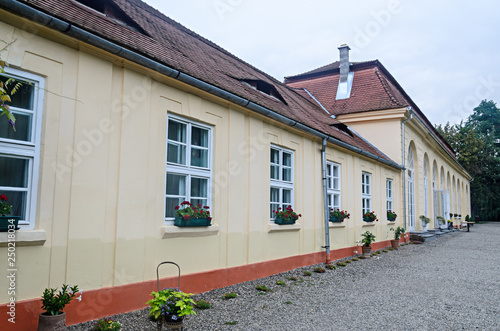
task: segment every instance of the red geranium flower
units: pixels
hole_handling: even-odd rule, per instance
[[[7,201],[7,197],[6,196],[2,194],[1,196],[0,194],[0,200],[5,201]]]

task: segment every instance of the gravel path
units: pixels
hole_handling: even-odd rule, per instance
[[[345,267],[320,273],[313,272],[309,277],[303,275],[303,271],[312,271],[315,266],[305,267],[254,281],[239,284],[197,295],[195,299],[209,300],[213,308],[206,310],[197,310],[197,314],[184,319],[184,330],[474,330],[500,330],[500,255],[493,248],[500,240],[500,223],[488,223],[473,226],[470,232],[454,232],[420,245],[407,245],[369,259],[354,261]],[[123,330],[156,330],[156,324],[148,320],[148,309],[111,317],[123,323]],[[91,322],[68,327],[68,330],[90,330]],[[274,291],[265,294],[254,289],[258,285],[265,285]],[[223,295],[230,292],[238,293],[238,297],[228,300],[221,299]],[[286,286],[275,285],[277,280],[285,281]],[[298,277],[297,281],[287,280],[293,276]]]

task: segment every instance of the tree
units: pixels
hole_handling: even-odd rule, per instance
[[[444,126],[438,125],[436,128],[441,135],[445,138],[456,152],[457,159],[468,172],[474,178],[470,185],[471,193],[471,203],[474,216],[480,216],[480,218],[488,221],[500,219],[500,191],[497,186],[500,184],[500,166],[499,149],[500,145],[497,142],[500,137],[500,110],[493,101],[489,101],[483,100],[473,111],[464,124],[463,123],[452,125],[448,123]]]

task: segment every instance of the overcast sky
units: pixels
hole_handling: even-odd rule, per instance
[[[485,1],[375,0],[345,1],[323,0],[250,0],[145,0],[151,5],[171,18],[281,81],[284,77],[305,72],[338,60],[338,46],[346,42],[351,48],[350,61],[379,60],[386,67],[433,124],[457,123],[466,118],[483,98],[500,103],[500,2],[492,0]]]

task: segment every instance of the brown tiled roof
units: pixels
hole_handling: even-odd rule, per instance
[[[70,0],[20,0],[22,2],[81,28],[125,48],[132,50],[158,62],[257,104],[337,139],[387,160],[393,161],[356,135],[351,136],[331,125],[339,123],[316,104],[289,87],[226,51],[212,42],[189,30],[140,0],[106,0],[119,7],[119,12],[125,13],[140,29],[129,27],[118,19],[109,17]],[[269,96],[240,81],[243,80],[261,80],[273,85],[285,102]]]
[[[446,149],[453,155],[456,155],[452,148],[436,130],[432,124],[387,70],[379,60],[363,62],[351,63],[350,69],[354,74],[350,97],[346,99],[336,100],[336,96],[340,73],[338,61],[302,74],[286,77],[284,83],[297,89],[306,89],[329,111],[335,115],[339,115],[372,111],[378,110],[393,109],[411,106],[415,114],[425,125],[431,131],[436,135]]]

